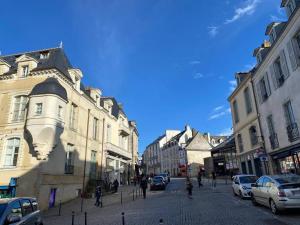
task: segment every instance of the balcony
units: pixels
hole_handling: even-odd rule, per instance
[[[278,138],[276,133],[275,133],[270,136],[269,137],[270,142],[272,150],[273,149],[275,149],[279,147],[279,145]]]
[[[65,174],[74,174],[74,165],[65,165]]]
[[[128,160],[132,159],[132,154],[126,150],[120,147],[109,142],[108,141],[105,145],[105,149],[110,155],[123,158],[123,159]]]
[[[287,131],[288,137],[290,142],[292,142],[298,139],[299,139],[300,135],[299,137],[299,132],[298,128],[297,123],[293,123],[288,126],[287,127]]]
[[[121,136],[129,136],[130,134],[130,129],[123,124],[120,124],[119,127],[119,131]]]

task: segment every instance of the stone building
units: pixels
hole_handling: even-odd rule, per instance
[[[264,147],[264,143],[262,138],[260,124],[258,119],[257,106],[256,99],[254,94],[254,90],[252,86],[252,72],[246,72],[244,73],[237,73],[236,75],[237,87],[233,92],[228,99],[231,107],[234,135],[236,146],[238,162],[239,169],[241,173],[246,174],[255,174],[258,176],[268,173],[267,168],[268,168],[267,163],[264,159],[266,158],[266,152]]]
[[[122,108],[114,98],[107,98],[102,96],[102,91],[96,88],[85,87],[82,82],[83,74],[81,70],[72,66],[62,48],[53,48],[4,56],[0,56],[0,177],[1,195],[32,196],[37,197],[42,209],[53,206],[60,201],[64,202],[81,195],[83,191],[87,191],[87,185],[103,180],[110,180],[117,178],[124,183],[129,175],[129,166],[137,162],[137,151],[138,135],[135,123],[128,120]]]

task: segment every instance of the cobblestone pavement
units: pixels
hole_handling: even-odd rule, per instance
[[[163,219],[165,225],[242,225],[300,225],[300,211],[295,211],[289,212],[279,216],[275,216],[271,214],[269,209],[262,207],[253,207],[250,200],[242,200],[232,195],[231,189],[230,185],[220,184],[213,191],[208,183],[204,183],[204,187],[199,189],[194,182],[194,190],[192,199],[188,199],[185,189],[185,179],[172,179],[166,191],[150,192],[147,199],[138,198],[134,201],[127,201],[122,205],[117,202],[106,207],[100,208],[93,207],[91,202],[87,202],[87,225],[122,225],[122,220],[121,213],[125,212],[125,225],[158,225],[160,219]],[[61,216],[46,216],[44,223],[47,225],[71,224],[71,212],[66,212]],[[74,225],[84,225],[84,214],[76,213]]]

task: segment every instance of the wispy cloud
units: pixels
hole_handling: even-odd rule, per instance
[[[200,64],[201,62],[198,60],[192,60],[194,61],[190,61],[189,64],[192,65]]]
[[[271,14],[270,16],[270,20],[273,21],[277,22],[280,21],[285,21],[287,19],[286,16],[284,9],[282,9],[279,5],[277,8],[277,14]]]
[[[236,88],[237,84],[236,80],[230,80],[229,82],[230,88],[229,86],[230,92],[233,92]]]
[[[214,37],[218,34],[219,30],[218,31],[219,27],[215,26],[209,26],[208,29],[208,34],[212,37]]]
[[[194,74],[193,78],[195,79],[199,79],[204,77],[205,76],[201,73],[198,73]]]
[[[225,128],[225,129],[221,131],[218,135],[221,136],[228,136],[232,135],[233,131],[232,128]]]
[[[226,19],[224,23],[225,24],[233,23],[234,22],[238,20],[244,16],[248,15],[252,15],[255,11],[260,0],[249,0],[245,3],[247,4],[243,7],[242,7],[235,9],[235,13],[230,19]]]
[[[226,115],[229,115],[231,113],[231,109],[229,108],[225,109],[221,111],[221,109],[225,108],[220,106],[218,107],[217,107],[213,110],[213,114],[209,117],[209,120],[212,120],[217,119]]]

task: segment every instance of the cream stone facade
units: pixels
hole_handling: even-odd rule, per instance
[[[258,176],[260,176],[267,173],[267,161],[265,161],[266,153],[259,123],[255,97],[254,92],[252,85],[252,72],[247,72],[245,73],[237,73],[236,76],[237,83],[237,87],[228,99],[230,103],[232,115],[233,126],[236,146],[237,152],[237,156],[240,173],[247,174],[255,174]]]
[[[7,192],[17,196],[36,196],[42,209],[54,206],[57,202],[70,200],[93,188],[96,182],[109,182],[116,178],[123,183],[127,183],[135,168],[137,162],[138,146],[138,134],[136,125],[133,121],[129,121],[122,108],[114,98],[103,97],[101,90],[94,88],[85,88],[81,81],[83,75],[81,71],[70,64],[62,48],[54,48],[0,57],[0,186],[7,186]],[[2,195],[9,193],[0,193]]]

